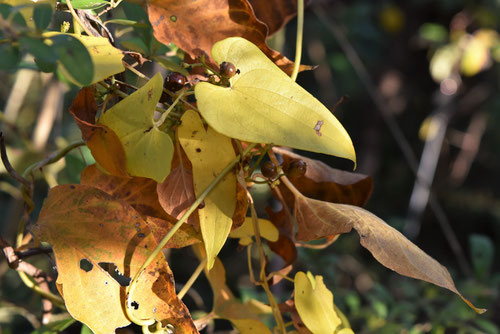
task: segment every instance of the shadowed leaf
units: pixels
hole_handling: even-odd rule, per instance
[[[201,194],[224,168],[234,159],[235,155],[230,138],[215,132],[210,126],[206,131],[198,113],[192,110],[188,110],[184,113],[181,124],[178,129],[178,134],[180,142],[193,167],[194,190],[197,197]],[[215,258],[224,244],[231,229],[233,216],[236,206],[236,177],[234,172],[230,172],[221,180],[205,198],[198,211],[200,222],[200,228],[203,238],[207,255],[207,266],[211,269]]]
[[[37,223],[33,228],[34,233],[43,241],[49,242],[53,247],[59,275],[57,282],[61,287],[66,305],[71,315],[88,326],[96,333],[114,333],[115,329],[129,324],[123,309],[125,301],[125,286],[157,244],[147,224],[131,206],[122,200],[115,200],[109,195],[98,189],[81,185],[62,185],[51,189],[42,209]],[[137,318],[162,320],[172,324],[178,333],[197,333],[187,309],[175,294],[173,275],[161,252],[139,279],[136,291],[132,297],[138,308],[132,311]],[[118,280],[107,271],[107,267],[116,269],[112,272],[122,279]]]
[[[361,208],[349,205],[330,203],[307,198],[294,190],[295,196],[295,216],[298,226],[297,240],[309,241],[349,232],[354,228],[359,235],[361,245],[370,251],[379,262],[388,268],[402,275],[426,281],[447,289],[457,294],[472,308],[479,313],[483,313],[485,309],[477,309],[459,293],[447,269],[407,239],[399,232],[371,213]]]
[[[122,144],[114,132],[102,124],[95,125],[95,118],[97,111],[97,107],[95,99],[93,87],[86,87],[81,90],[73,101],[70,111],[82,133],[82,137],[86,144],[89,148],[96,162],[111,174],[123,177],[128,177],[125,164],[126,164],[125,153]]]
[[[368,200],[373,190],[373,182],[370,176],[357,173],[353,173],[332,168],[318,160],[310,159],[282,148],[274,147],[273,152],[280,154],[283,158],[283,171],[287,173],[292,162],[296,160],[303,160],[307,165],[305,176],[298,177],[290,177],[290,180],[297,189],[305,196],[319,200],[330,202],[363,206]],[[284,187],[279,187],[285,193]]]
[[[257,19],[265,23],[268,28],[268,35],[270,36],[279,30],[290,20],[297,15],[297,0],[249,0]]]
[[[355,161],[355,154],[350,137],[340,123],[327,108],[275,66],[254,44],[242,38],[235,37],[223,40],[215,44],[212,50],[212,55],[217,62],[227,61],[233,63],[240,72],[230,79],[230,87],[217,86],[206,82],[201,82],[195,86],[195,92],[200,112],[209,125],[219,132],[233,138],[251,142],[270,143],[338,156]]]
[[[199,1],[191,0],[182,2],[171,0],[149,0],[148,5],[149,18],[154,30],[155,37],[164,44],[173,43],[183,50],[194,59],[206,54],[211,57],[211,50],[214,43],[228,37],[239,36],[251,41],[257,46],[286,73],[291,73],[293,69],[293,62],[289,60],[280,53],[269,48],[265,42],[268,35],[267,26],[256,18],[253,9],[247,0],[207,0]],[[311,67],[301,66],[303,70]]]

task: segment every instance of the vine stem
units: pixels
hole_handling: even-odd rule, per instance
[[[80,26],[87,34],[89,36],[94,36],[90,31],[83,23],[80,19],[73,7],[71,3],[71,0],[67,0],[66,2],[69,9],[73,17],[73,20],[76,20],[77,22]]]
[[[165,112],[163,112],[159,120],[155,122],[154,126],[157,128],[161,126],[165,121],[169,115],[170,113],[185,94],[187,90],[183,90],[183,91],[179,93],[177,97],[173,102],[168,108]]]
[[[199,264],[191,276],[177,295],[179,299],[182,299],[197,279],[203,270],[207,262],[207,258],[204,258]]]
[[[304,15],[304,0],[297,0],[297,27],[296,46],[296,50],[294,66],[291,76],[292,81],[296,81],[299,70],[301,60],[302,50],[303,35]]]
[[[189,217],[198,207],[210,192],[222,179],[227,174],[232,170],[235,165],[255,147],[259,144],[257,143],[252,143],[239,155],[234,158],[209,185],[192,204],[184,214],[160,242],[138,270],[126,290],[126,302],[125,309],[127,317],[133,322],[142,326],[149,326],[155,323],[155,319],[139,319],[132,314],[131,309],[131,298],[137,284],[137,281],[141,275],[145,270],[157,256],[175,233],[185,223]]]
[[[260,283],[267,294],[270,305],[273,311],[274,316],[278,326],[282,334],[286,334],[286,328],[277,302],[274,296],[270,290],[265,271],[266,260],[262,243],[258,221],[258,216],[254,204],[253,199],[249,196],[250,200],[250,204],[253,227],[257,245],[259,252],[259,257],[261,266],[259,275]]]

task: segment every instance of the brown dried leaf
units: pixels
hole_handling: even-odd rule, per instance
[[[305,197],[295,190],[295,216],[298,226],[297,240],[309,241],[343,233],[350,232],[353,227],[360,236],[360,244],[370,251],[379,262],[388,268],[402,275],[426,281],[447,289],[457,294],[472,308],[478,313],[482,313],[486,310],[476,308],[459,293],[447,269],[407,239],[399,232],[371,213],[361,208],[349,205],[324,202]]]
[[[69,312],[75,318],[89,326],[96,333],[114,333],[116,328],[125,326],[130,323],[124,312],[125,298],[125,283],[119,281],[128,279],[135,274],[157,244],[148,226],[133,207],[122,200],[116,200],[106,193],[98,189],[83,185],[62,185],[51,189],[40,214],[38,222],[33,226],[33,232],[43,241],[49,242],[53,247],[59,274],[57,283],[61,285],[65,302]],[[176,333],[198,333],[185,306],[176,295],[172,273],[161,252],[139,279],[133,298],[139,307],[132,311],[136,317],[144,319],[154,319],[167,322],[175,326]],[[121,273],[121,280],[110,273]],[[81,265],[86,262],[87,267]]]
[[[149,0],[148,5],[149,19],[153,26],[155,37],[164,44],[173,43],[183,50],[194,59],[206,54],[211,58],[211,49],[214,43],[229,37],[239,36],[245,38],[256,45],[285,72],[289,74],[293,71],[293,62],[289,60],[280,53],[269,48],[265,42],[268,35],[268,29],[266,25],[257,19],[248,0],[188,0],[184,1],[164,0]],[[301,70],[311,69],[307,66],[301,66]]]
[[[95,187],[111,195],[113,199],[124,200],[134,208],[146,221],[151,228],[155,239],[159,242],[168,232],[174,225],[177,220],[165,212],[159,203],[156,191],[158,183],[151,179],[139,177],[123,178],[103,173],[96,165],[92,165],[85,168],[81,175],[81,184]],[[187,225],[182,225],[165,246],[165,248],[181,248],[201,241],[199,233],[191,226]]]
[[[297,14],[297,0],[249,0],[257,19],[266,24],[268,28],[268,36],[270,36],[281,29],[289,21]]]
[[[180,219],[187,210],[196,199],[193,182],[192,166],[184,151],[177,140],[175,146],[175,150],[170,174],[167,177],[162,183],[159,183],[156,190],[160,205],[167,213],[176,219]],[[192,213],[188,219],[187,223],[199,230],[199,215],[195,212]]]
[[[97,111],[93,87],[85,87],[79,93],[74,100],[70,108],[70,112],[73,116],[77,125],[80,129],[82,133],[82,137],[92,154],[98,164],[111,174],[123,177],[129,176],[126,170],[126,159],[123,147],[118,137],[112,130],[105,126],[95,124],[95,118]]]
[[[310,330],[306,327],[304,323],[300,317],[296,308],[293,298],[291,298],[279,304],[278,306],[281,313],[289,313],[294,326],[300,334],[312,334]]]
[[[280,154],[283,158],[283,170],[287,173],[291,162],[298,160],[303,160],[307,165],[307,169],[305,175],[301,177],[290,178],[290,180],[297,189],[304,195],[308,197],[323,201],[363,206],[368,200],[373,190],[373,182],[371,177],[363,174],[353,173],[332,168],[318,160],[310,159],[282,148],[274,147],[273,152]],[[285,193],[284,187],[279,187]],[[293,203],[293,200],[289,202]]]

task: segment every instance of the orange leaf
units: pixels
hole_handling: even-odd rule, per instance
[[[268,34],[269,36],[280,30],[283,26],[297,14],[297,4],[296,0],[249,0],[257,19],[266,24],[268,28]]]
[[[53,248],[59,274],[57,283],[61,285],[66,306],[73,317],[89,326],[96,333],[114,333],[115,329],[129,324],[123,309],[125,302],[125,287],[157,244],[147,224],[133,208],[123,200],[115,200],[108,194],[98,189],[82,185],[61,185],[51,189],[42,209],[38,221],[33,228],[34,233],[43,241],[49,242]],[[137,308],[132,311],[136,317],[144,319],[154,319],[172,324],[178,333],[198,333],[186,307],[176,296],[172,272],[161,252],[139,279],[136,291],[132,298]]]
[[[126,170],[126,159],[123,147],[117,136],[112,130],[105,126],[95,124],[95,118],[97,111],[97,106],[95,100],[93,87],[85,87],[79,93],[74,100],[72,105],[70,111],[82,133],[82,137],[92,154],[98,164],[111,174],[123,177],[128,177]]]
[[[447,289],[457,294],[472,308],[478,313],[482,313],[486,310],[476,308],[459,293],[447,269],[407,239],[399,232],[371,213],[361,208],[349,205],[324,202],[308,198],[293,190],[295,195],[295,216],[298,227],[297,240],[309,241],[348,232],[353,228],[359,233],[361,245],[370,251],[375,258],[386,267],[402,275],[426,281]]]
[[[150,226],[155,237],[158,242],[165,236],[175,223],[176,219],[165,212],[160,205],[156,191],[157,184],[153,179],[138,177],[126,178],[122,178],[106,174],[99,170],[96,165],[92,165],[85,168],[81,176],[81,184],[95,187],[111,195],[113,199],[124,200],[140,213]],[[201,241],[199,234],[190,225],[182,225],[179,230],[175,233],[170,241],[166,244],[165,248],[181,248]]]
[[[194,59],[206,54],[210,57],[213,44],[228,37],[238,36],[247,39],[256,45],[285,72],[289,74],[293,71],[293,62],[289,60],[280,53],[268,47],[265,41],[268,36],[268,29],[266,25],[257,19],[248,0],[188,0],[184,1],[166,0],[148,0],[148,7],[149,19],[153,27],[155,37],[164,44],[173,43],[183,50]],[[308,69],[311,67],[301,66],[301,69]]]

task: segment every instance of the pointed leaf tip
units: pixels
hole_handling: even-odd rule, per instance
[[[204,82],[197,84],[195,90],[199,110],[210,126],[217,131],[230,137],[250,142],[271,143],[345,158],[356,162],[355,151],[349,135],[334,115],[314,97],[293,81],[262,53],[258,47],[245,39],[238,37],[231,37],[218,42],[213,46],[212,56],[219,63],[225,61],[234,64],[239,72],[230,79],[230,87],[223,87]]]

